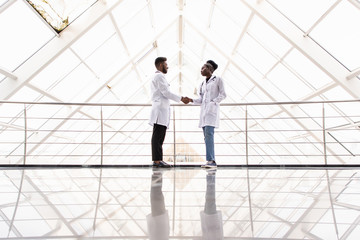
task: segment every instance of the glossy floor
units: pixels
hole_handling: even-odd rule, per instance
[[[261,169],[219,168],[215,171],[208,171],[198,168],[181,168],[159,171],[148,168],[66,168],[60,169],[0,169],[0,239],[76,239],[83,238],[106,239],[284,239],[351,239],[358,240],[360,235],[360,169]]]

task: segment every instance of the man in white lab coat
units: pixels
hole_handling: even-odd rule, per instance
[[[215,159],[214,144],[214,128],[219,128],[220,112],[220,102],[226,98],[223,79],[212,74],[217,69],[218,65],[212,60],[208,60],[201,69],[201,75],[205,77],[205,80],[201,84],[199,88],[199,99],[188,99],[195,104],[201,105],[199,125],[203,130],[204,137],[206,149],[206,164],[201,166],[207,168],[216,168],[217,166]]]
[[[155,61],[156,71],[151,82],[151,90],[152,106],[149,124],[153,126],[153,132],[151,141],[152,149],[152,155],[153,167],[158,167],[167,168],[171,167],[171,165],[163,161],[163,151],[162,147],[170,120],[170,99],[177,102],[181,101],[186,104],[190,101],[187,97],[182,97],[175,94],[170,91],[168,82],[166,80],[165,75],[168,69],[167,60],[165,57],[158,57]]]

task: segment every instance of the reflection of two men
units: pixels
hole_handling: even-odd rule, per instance
[[[162,170],[155,170],[152,175],[150,198],[151,204],[151,213],[147,217],[147,221],[149,237],[150,240],[162,240],[169,239],[169,217],[168,212],[165,208],[164,197],[162,190]],[[215,190],[215,185],[216,169],[207,170],[205,203],[204,210],[200,212],[201,224],[203,239],[208,240],[214,240],[223,239],[223,232],[222,215],[221,211],[218,211],[216,207]]]

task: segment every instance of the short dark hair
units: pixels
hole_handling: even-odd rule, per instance
[[[213,72],[214,71],[218,68],[218,65],[212,60],[208,60],[206,63],[210,64],[213,68]]]
[[[166,57],[157,57],[155,60],[155,66],[158,67],[159,65],[160,64],[168,60],[167,59]]]

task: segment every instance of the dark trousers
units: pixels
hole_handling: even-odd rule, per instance
[[[167,127],[162,125],[154,124],[153,128],[153,132],[151,141],[152,149],[152,160],[155,161],[163,160],[163,150],[162,146],[165,138],[166,132]]]

